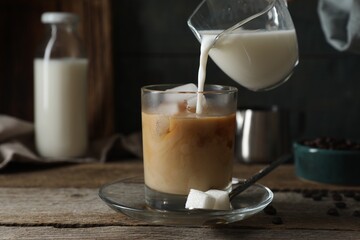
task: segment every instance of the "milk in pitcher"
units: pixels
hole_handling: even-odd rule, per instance
[[[200,31],[202,38],[201,42],[202,46],[202,50],[207,51],[202,57],[207,58],[206,53],[208,53],[212,60],[230,77],[241,85],[249,89],[257,91],[274,87],[288,77],[298,60],[298,52],[296,35],[295,30],[267,31],[251,31],[238,29],[215,41],[216,36],[222,31]],[[199,66],[205,68],[205,64]],[[203,47],[204,44],[208,47]]]

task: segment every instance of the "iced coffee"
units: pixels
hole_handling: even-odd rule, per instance
[[[236,88],[219,86],[208,86],[201,96],[203,109],[201,113],[196,112],[196,104],[200,95],[195,90],[180,90],[166,86],[157,86],[153,89],[142,88],[142,123],[144,166],[144,172],[147,203],[153,207],[166,209],[167,204],[172,201],[179,200],[180,206],[184,206],[180,198],[187,195],[191,189],[206,191],[210,189],[219,189],[226,190],[230,188],[231,184],[234,149],[234,138],[236,126],[235,112],[236,108]]]

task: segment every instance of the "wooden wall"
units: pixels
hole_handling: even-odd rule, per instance
[[[90,61],[89,72],[89,118],[90,134],[92,138],[96,138],[109,135],[114,132],[113,82],[111,4],[110,0],[30,0],[1,0],[0,5],[0,70],[1,74],[0,79],[0,114],[8,114],[29,121],[33,121],[33,60],[36,47],[44,38],[44,27],[40,21],[41,13],[48,11],[69,11],[78,14],[81,19],[79,30],[80,34],[86,45]]]

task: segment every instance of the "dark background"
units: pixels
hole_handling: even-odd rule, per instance
[[[200,45],[191,32],[186,23],[188,18],[201,0],[31,0],[1,0],[0,8],[0,113],[14,116],[24,120],[33,121],[33,80],[32,63],[36,47],[43,37],[43,26],[40,21],[41,14],[46,11],[71,11],[79,14],[82,19],[79,30],[89,51],[90,60],[89,97],[89,110],[90,130],[95,138],[110,135],[115,131],[124,134],[129,134],[141,130],[140,110],[140,88],[145,85],[159,83],[196,83],[198,67]],[[243,88],[230,79],[210,60],[207,70],[207,83],[212,83],[237,86],[239,90],[238,103],[239,108],[250,106],[264,106],[277,105],[290,111],[294,138],[321,136],[343,137],[355,139],[360,139],[360,96],[356,93],[360,92],[360,55],[335,51],[325,40],[318,18],[316,0],[291,0],[288,5],[297,31],[299,45],[300,61],[293,75],[288,82],[271,91],[255,93]],[[300,122],[305,127],[300,132],[298,126]]]
[[[212,61],[208,64],[207,73],[207,83],[214,83],[232,85],[239,87],[238,107],[253,106],[264,106],[277,105],[290,111],[294,138],[322,136],[344,137],[355,139],[360,139],[360,97],[358,93],[360,89],[360,56],[349,53],[342,53],[335,50],[327,43],[322,32],[317,12],[317,1],[311,0],[297,0],[289,2],[289,9],[296,28],[299,44],[300,62],[290,80],[276,89],[266,92],[252,92],[241,87],[226,76]],[[180,83],[197,82],[197,75],[200,45],[190,31],[186,23],[187,19],[200,1],[188,0],[131,0],[126,1],[113,1],[114,54],[115,100],[115,124],[116,130],[126,134],[140,130],[140,87],[147,84],[175,82]],[[297,127],[300,122],[306,127],[300,132]]]

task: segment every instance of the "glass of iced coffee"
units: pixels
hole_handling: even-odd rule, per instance
[[[216,85],[205,85],[204,92],[197,92],[197,87],[193,84],[188,84],[184,86],[164,85],[155,85],[143,87],[141,91],[142,97],[142,128],[143,144],[145,191],[145,200],[148,206],[152,208],[166,210],[179,210],[184,209],[187,196],[191,188],[204,191],[211,189],[231,190],[231,186],[234,151],[234,143],[236,127],[237,90],[235,87]],[[201,107],[201,111],[195,109]]]

